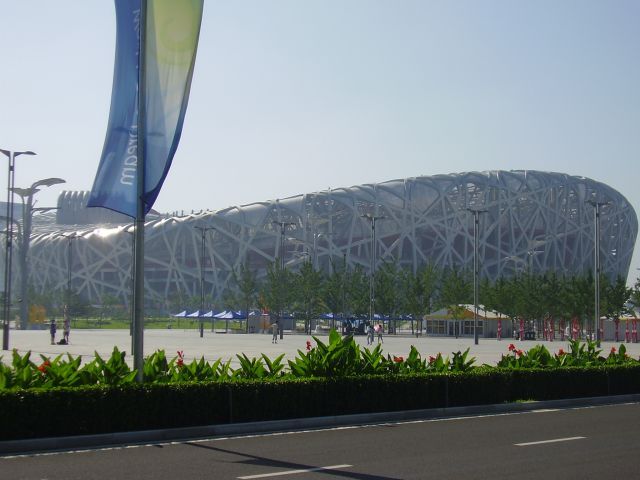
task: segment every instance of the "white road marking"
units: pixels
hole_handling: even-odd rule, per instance
[[[574,411],[632,405],[636,405],[640,402],[624,402],[626,403],[569,407],[558,409],[539,409],[535,410],[471,415],[450,417],[392,421],[367,424],[348,425],[333,427],[320,427],[311,429],[288,431],[208,437],[195,439],[184,439],[180,440],[136,443],[119,446],[78,448],[78,449],[27,453],[7,454],[0,454],[0,460],[18,458],[73,454],[136,448],[143,448],[153,446],[167,446],[182,445],[190,443],[198,443],[219,442],[249,438],[257,438],[274,436],[295,435],[330,431],[372,428],[390,425],[403,425],[468,420],[506,416],[527,415],[538,413],[551,413],[561,411]]]
[[[516,443],[515,446],[527,446],[543,444],[562,442],[578,440],[587,438],[583,436],[577,436],[575,437],[568,437],[564,438],[552,439],[540,441],[520,443]]]
[[[245,476],[236,477],[241,480],[245,480],[263,478],[272,477],[295,474],[319,471],[340,469],[345,468],[352,467],[352,465],[348,465],[337,465],[304,469],[295,470],[291,470],[276,472],[265,474],[261,474]]]

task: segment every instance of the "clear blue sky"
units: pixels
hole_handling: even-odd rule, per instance
[[[589,177],[615,187],[640,211],[640,0],[443,1],[366,0],[206,1],[190,104],[179,149],[155,208],[161,211],[212,209],[336,187],[421,175],[492,169],[541,169]],[[110,101],[115,41],[114,7],[112,1],[60,0],[0,0],[0,148],[35,150],[39,156],[18,158],[16,186],[26,186],[43,177],[60,176],[67,180],[66,190],[90,190],[102,149]],[[39,194],[40,206],[53,205],[61,189],[57,185]],[[640,257],[636,250],[631,273],[635,280]],[[6,185],[6,169],[0,168],[0,185]]]

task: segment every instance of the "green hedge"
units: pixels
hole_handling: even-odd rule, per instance
[[[283,379],[279,380],[168,384],[133,384],[120,387],[85,387],[0,391],[0,402],[3,420],[0,424],[0,440],[90,434],[296,418],[504,403],[520,400],[542,400],[640,393],[640,365],[578,368],[534,369],[477,369],[469,372],[408,375],[365,376],[324,379]]]

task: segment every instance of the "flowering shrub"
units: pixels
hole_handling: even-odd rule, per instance
[[[573,339],[569,344],[569,352],[561,348],[552,356],[544,345],[536,345],[526,352],[518,349],[511,343],[508,347],[509,354],[503,355],[497,365],[498,367],[515,369],[524,368],[567,367],[586,367],[600,365],[616,365],[637,362],[626,353],[626,347],[622,343],[618,349],[612,347],[607,357],[602,356],[596,342],[589,341],[585,343]]]
[[[518,349],[512,344],[510,344],[508,349],[510,353],[506,355],[503,355],[497,364],[498,367],[505,368],[519,369],[522,368],[542,368],[551,366],[553,362],[553,358],[547,349],[542,345],[536,345],[526,352],[520,349]]]
[[[200,381],[220,381],[240,379],[263,379],[281,377],[340,377],[355,375],[409,374],[435,372],[465,372],[475,369],[475,357],[469,357],[469,350],[454,352],[451,359],[439,353],[424,360],[416,348],[412,345],[408,356],[383,355],[381,343],[372,349],[360,347],[351,336],[343,337],[333,329],[326,344],[314,336],[315,346],[307,339],[305,351],[298,350],[298,355],[295,359],[284,362],[284,353],[273,360],[263,354],[257,358],[250,358],[243,354],[236,355],[240,367],[235,369],[231,367],[231,360],[224,362],[219,359],[211,363],[202,358],[187,363],[184,352],[179,350],[174,358],[168,359],[164,351],[160,349],[144,359],[143,382],[159,384]],[[104,361],[97,353],[92,361],[81,366],[81,356],[60,355],[53,359],[42,356],[40,364],[30,360],[30,352],[22,356],[14,349],[11,366],[0,363],[0,389],[48,388],[62,386],[74,387],[84,385],[122,385],[134,382],[136,374],[125,361],[125,353],[114,348],[110,358]],[[496,367],[518,369],[560,367],[584,367],[600,365],[617,365],[639,363],[627,354],[624,344],[610,350],[606,357],[602,355],[595,342],[570,341],[568,353],[560,348],[556,354],[551,354],[544,345],[536,345],[527,351],[520,350],[513,344],[508,345],[508,353],[502,356]]]

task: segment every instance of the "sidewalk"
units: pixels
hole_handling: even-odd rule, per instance
[[[307,339],[314,344],[310,335],[284,333],[284,338],[276,344],[271,344],[271,334],[232,334],[205,332],[201,339],[197,330],[152,330],[144,331],[144,353],[148,355],[159,349],[164,349],[169,359],[175,357],[177,351],[183,351],[185,361],[204,356],[210,362],[219,358],[232,360],[232,365],[238,365],[236,354],[245,353],[249,358],[258,357],[263,353],[272,359],[284,352],[286,360],[296,358],[298,350],[305,351]],[[95,351],[103,358],[109,357],[114,346],[127,353],[127,360],[131,364],[131,338],[128,330],[71,330],[70,345],[51,345],[48,330],[10,330],[9,350],[16,348],[21,355],[31,350],[31,359],[38,362],[41,354],[50,358],[67,352],[74,356],[82,355],[83,362],[92,361]],[[385,354],[407,357],[412,344],[416,347],[424,358],[441,353],[445,356],[470,348],[470,355],[476,358],[475,365],[488,364],[494,365],[503,355],[508,353],[508,345],[512,343],[519,349],[526,350],[539,343],[543,344],[554,354],[561,348],[567,351],[568,342],[527,341],[480,339],[477,346],[472,338],[424,337],[385,335],[383,349]],[[637,358],[640,354],[640,343],[626,345],[628,355]],[[603,342],[601,346],[602,354],[607,356],[612,347],[619,348],[619,343]],[[0,352],[3,363],[11,362],[11,351]],[[356,342],[363,347],[367,347],[365,336],[355,336]],[[322,342],[328,342],[328,335],[317,335]]]

